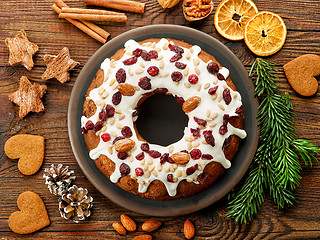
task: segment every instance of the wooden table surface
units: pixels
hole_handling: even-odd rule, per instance
[[[130,239],[141,233],[141,224],[151,217],[129,211],[115,204],[100,193],[85,177],[75,159],[69,141],[67,125],[67,113],[70,94],[79,72],[90,57],[101,45],[66,21],[57,17],[50,7],[54,1],[44,0],[1,0],[0,5],[0,205],[0,239],[30,238],[37,239]],[[226,217],[226,198],[200,211],[181,217],[151,218],[163,221],[162,227],[151,235],[156,239],[183,239],[183,222],[188,218],[196,225],[196,239],[320,239],[320,175],[320,164],[315,164],[312,169],[303,167],[301,183],[297,190],[298,202],[294,207],[286,211],[279,211],[268,197],[254,220],[248,224],[241,225]],[[282,16],[288,29],[286,43],[279,53],[267,58],[276,62],[280,69],[285,63],[305,53],[320,54],[320,0],[277,0],[271,1],[255,0],[258,9],[276,12]],[[127,13],[128,22],[124,24],[109,24],[101,22],[96,23],[110,33],[112,38],[131,29],[153,24],[174,24],[186,26],[200,30],[224,43],[242,61],[248,70],[256,57],[245,45],[244,41],[234,42],[225,39],[218,34],[213,23],[213,12],[206,20],[196,23],[189,23],[183,18],[181,3],[172,9],[163,10],[156,0],[139,0],[146,3],[146,11],[144,15]],[[40,78],[46,68],[43,59],[44,54],[56,54],[65,46],[69,48],[73,59],[82,63],[72,74],[70,82],[63,84],[54,79],[46,81],[48,90],[44,97],[45,113],[30,113],[22,121],[18,116],[18,107],[8,100],[7,95],[17,90],[20,77],[25,75],[33,82],[44,83]],[[58,210],[57,197],[50,194],[42,176],[43,169],[61,162],[75,171],[76,180],[74,184],[88,189],[90,194],[94,199],[93,215],[87,220],[78,224],[62,219]],[[34,191],[42,197],[47,208],[51,221],[51,225],[31,235],[21,236],[14,233],[8,228],[8,219],[11,213],[17,210],[16,202],[18,195],[27,190]],[[33,176],[24,176],[18,171],[17,161],[8,159],[4,153],[3,147],[7,139],[18,133],[39,134],[45,138],[45,157],[43,167]],[[299,137],[304,138],[320,146],[320,98],[319,90],[315,96],[308,98],[301,97],[290,88],[282,70],[278,73],[280,90],[290,94],[294,108],[296,124]],[[30,72],[21,66],[9,66],[8,61],[8,50],[4,42],[5,38],[14,36],[20,29],[24,29],[31,41],[36,43],[40,49],[34,57],[35,67]],[[111,226],[114,221],[119,221],[119,216],[124,213],[130,215],[139,225],[138,231],[125,236],[118,235]],[[69,6],[85,8],[83,0],[67,0]],[[215,0],[215,9],[220,1]]]

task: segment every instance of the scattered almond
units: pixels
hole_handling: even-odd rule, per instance
[[[187,219],[184,224],[184,234],[187,239],[189,239],[193,238],[193,237],[195,234],[195,229],[193,223],[188,219]]]
[[[159,228],[161,224],[161,222],[156,220],[149,220],[145,222],[142,225],[142,230],[147,232],[151,232]]]
[[[135,146],[135,142],[132,140],[128,138],[123,138],[125,139],[121,139],[117,141],[116,142],[114,145],[116,151],[119,152],[125,152],[130,150]]]
[[[182,110],[186,113],[193,111],[196,107],[197,108],[201,101],[201,98],[197,96],[193,96],[195,97],[192,97],[188,99],[184,102],[182,106]]]
[[[190,158],[189,154],[184,152],[178,152],[173,154],[172,153],[171,158],[175,163],[183,165],[183,164],[187,164],[189,162]]]
[[[117,86],[117,87],[120,93],[125,96],[133,96],[135,93],[135,87],[133,85],[126,83],[122,83]]]
[[[143,235],[139,235],[133,238],[133,240],[152,240],[152,236],[150,235],[145,234]]]
[[[119,222],[114,222],[112,225],[112,226],[118,233],[122,235],[126,235],[126,230],[123,225]]]
[[[129,231],[135,231],[136,229],[136,224],[133,219],[132,219],[128,216],[124,214],[123,213],[120,217],[121,222],[125,229],[127,229]]]

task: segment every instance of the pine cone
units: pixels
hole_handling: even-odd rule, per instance
[[[71,220],[77,223],[82,220],[84,220],[91,215],[91,213],[90,209],[92,208],[93,204],[93,199],[91,196],[87,196],[88,192],[87,189],[79,188],[75,185],[71,186],[66,193],[65,191],[59,199],[59,209],[61,216],[68,220]]]
[[[74,176],[70,176],[75,172],[73,171],[69,171],[68,166],[67,166],[63,168],[63,164],[59,164],[55,168],[54,164],[52,164],[50,169],[45,169],[44,172],[45,172],[43,176],[46,180],[46,182],[45,182],[48,186],[48,188],[52,194],[61,196],[63,192],[67,190],[71,183],[76,177]]]

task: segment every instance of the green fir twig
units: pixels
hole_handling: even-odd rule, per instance
[[[318,162],[316,155],[319,154],[320,148],[304,139],[297,139],[297,134],[294,120],[293,107],[289,95],[285,93],[280,95],[278,86],[275,82],[277,69],[276,64],[270,61],[259,58],[257,58],[251,68],[249,75],[252,79],[255,85],[255,95],[260,101],[258,117],[260,129],[260,137],[257,151],[251,164],[243,180],[232,192],[229,196],[229,210],[226,216],[233,217],[237,223],[246,223],[252,220],[259,210],[264,200],[267,191],[279,209],[285,209],[292,206],[296,201],[295,190],[299,183],[301,177],[300,173],[302,169],[299,157],[300,156],[306,166],[312,166],[313,161]]]

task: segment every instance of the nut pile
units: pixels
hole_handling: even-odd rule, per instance
[[[137,225],[134,220],[127,215],[123,213],[120,217],[120,222],[113,222],[112,226],[116,232],[117,231],[120,235],[126,235],[128,230],[128,232],[133,232],[137,229]],[[160,221],[156,220],[149,220],[145,222],[144,222],[141,227],[143,231],[148,233],[152,232],[156,230],[160,227],[162,223]],[[188,219],[187,219],[184,224],[183,232],[186,239],[190,239],[194,237],[195,233],[195,229],[193,223]],[[141,234],[134,237],[133,240],[152,240],[152,236],[149,234]]]

